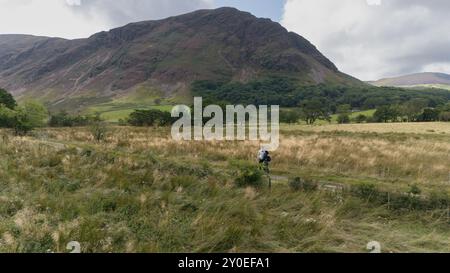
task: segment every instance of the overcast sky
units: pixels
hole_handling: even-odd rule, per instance
[[[6,0],[0,0],[0,33],[18,33],[72,38],[87,37],[96,32],[123,25],[129,22],[162,18],[180,14],[202,8],[213,8],[221,6],[232,6],[251,12],[260,17],[266,17],[279,22],[288,29],[296,32],[308,39],[338,66],[340,70],[364,80],[369,80],[411,73],[428,71],[450,73],[450,1],[446,0],[227,0]]]

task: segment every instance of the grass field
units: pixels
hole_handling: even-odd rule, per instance
[[[450,210],[432,202],[446,200],[435,197],[450,194],[450,123],[429,123],[424,124],[366,124],[362,125],[282,126],[281,146],[272,156],[273,188],[269,191],[266,178],[262,187],[243,186],[237,181],[252,182],[253,174],[248,172],[254,166],[258,142],[176,142],[171,139],[168,128],[145,128],[111,127],[106,140],[100,143],[94,142],[88,128],[41,129],[26,137],[13,137],[8,131],[0,131],[0,252],[66,252],[66,244],[71,241],[79,241],[83,252],[366,252],[369,241],[379,241],[383,252],[450,252]],[[296,190],[287,183],[292,177],[300,177],[321,185],[318,189]],[[399,197],[385,204],[373,196],[382,191]],[[413,195],[409,193],[413,187],[421,191]],[[428,208],[416,204],[434,204]]]

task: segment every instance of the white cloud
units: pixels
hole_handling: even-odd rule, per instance
[[[193,0],[189,1],[181,0],[0,0],[0,34],[28,34],[69,38],[76,38],[87,37],[97,32],[137,21],[159,19],[195,10],[201,8],[209,8],[213,6],[213,0]]]
[[[450,27],[450,2],[446,0],[430,0],[426,1],[414,0],[391,0],[387,1],[369,0],[287,0],[282,23],[285,27],[302,35],[313,43],[343,71],[362,79],[367,80],[416,72],[432,69],[438,72],[450,73],[450,55],[447,51],[450,47],[450,37],[447,32]]]

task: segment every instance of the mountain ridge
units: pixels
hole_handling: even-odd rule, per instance
[[[266,76],[280,75],[294,77],[304,84],[316,84],[329,82],[347,84],[360,84],[361,82],[343,73],[311,43],[300,35],[288,31],[279,24],[267,19],[258,18],[248,13],[232,8],[221,8],[213,10],[201,10],[160,20],[131,23],[121,27],[97,33],[87,38],[73,40],[25,35],[0,35],[0,86],[9,90],[19,99],[35,98],[44,102],[52,108],[82,109],[92,105],[126,97],[144,88],[149,96],[160,97],[169,102],[187,101],[191,96],[189,92],[190,84],[196,80],[247,81]]]
[[[406,87],[427,87],[446,88],[444,87],[450,88],[450,76],[449,74],[433,72],[425,72],[421,73],[417,73],[405,75],[397,77],[387,78],[381,79],[377,81],[372,81],[368,83],[377,86],[383,86]]]

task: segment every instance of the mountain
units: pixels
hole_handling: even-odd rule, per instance
[[[386,86],[405,87],[416,88],[431,87],[443,89],[450,89],[450,75],[441,73],[432,73],[428,72],[426,73],[420,73],[391,78],[382,79],[377,81],[371,82],[370,83],[376,86]]]
[[[362,84],[357,80],[339,72],[335,65],[317,50],[315,46],[299,35],[288,31],[280,25],[268,19],[262,19],[233,8],[221,8],[213,10],[201,10],[187,14],[156,21],[149,21],[134,23],[105,32],[101,32],[85,39],[68,40],[59,38],[39,37],[23,35],[0,35],[0,86],[7,89],[20,100],[31,98],[38,99],[48,104],[51,109],[79,110],[98,105],[108,107],[119,105],[133,107],[137,105],[152,104],[156,99],[160,104],[191,101],[190,87],[193,82],[199,80],[234,81],[244,82],[262,77],[281,75],[297,78],[302,84],[334,83],[347,84]]]

